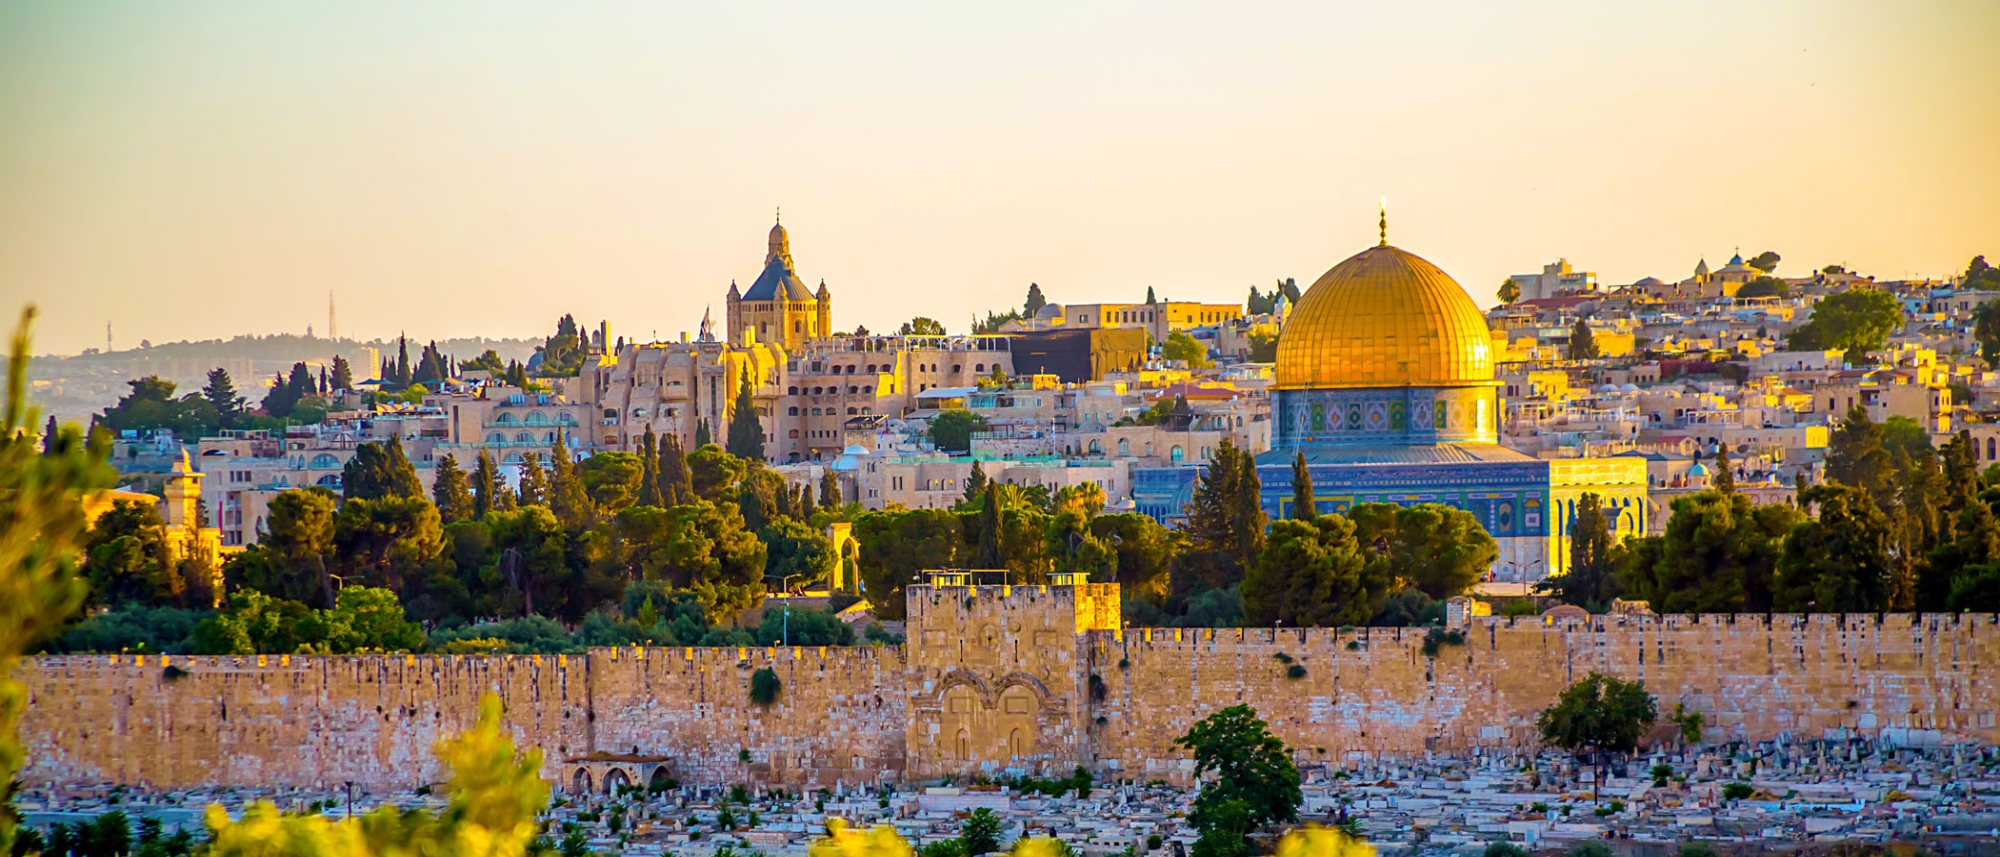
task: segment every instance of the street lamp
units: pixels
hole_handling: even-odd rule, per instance
[[[789,580],[806,575],[802,574],[785,575],[781,580],[781,592],[787,597],[783,609],[783,614],[781,645],[789,647]]]

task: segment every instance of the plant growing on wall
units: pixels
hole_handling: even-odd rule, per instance
[[[750,681],[750,698],[752,703],[762,706],[772,705],[781,693],[781,682],[775,672],[767,667],[758,670],[752,674]]]

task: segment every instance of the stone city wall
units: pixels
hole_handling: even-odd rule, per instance
[[[1250,703],[1303,758],[1339,762],[1350,753],[1401,756],[1534,746],[1536,716],[1569,684],[1593,670],[1643,682],[1658,700],[1662,717],[1654,736],[1669,741],[1676,732],[1666,719],[1677,702],[1703,714],[1707,741],[1837,738],[1858,735],[1912,744],[1965,741],[2000,744],[2000,628],[1993,615],[1715,615],[1650,618],[1603,616],[1582,622],[1547,625],[1540,617],[1471,619],[1462,645],[1442,645],[1434,659],[1422,654],[1422,629],[1139,629],[1090,635],[1087,662],[1104,683],[1095,738],[1096,758],[1120,777],[1173,780],[1186,768],[1171,742],[1210,710]],[[1306,670],[1293,679],[1281,654]]]
[[[732,783],[765,782],[865,785],[899,778],[903,769],[906,716],[904,649],[884,647],[702,648],[598,649],[590,656],[593,749],[601,754],[659,759],[665,762],[667,775],[686,782]],[[750,676],[764,667],[774,671],[782,688],[777,701],[767,707],[750,703]]]
[[[1645,681],[1667,715],[1677,702],[1705,715],[1707,741],[1872,737],[1907,744],[2000,741],[2000,626],[1992,615],[1602,617],[1551,625],[1538,618],[1472,618],[1463,645],[1443,645],[1434,659],[1422,654],[1423,631],[1407,629],[1115,629],[1116,587],[913,588],[909,644],[903,647],[598,649],[586,656],[351,656],[173,657],[174,678],[157,657],[65,656],[30,659],[18,673],[31,692],[21,731],[30,758],[21,779],[31,785],[117,782],[167,788],[211,785],[406,788],[444,779],[431,745],[473,723],[482,693],[499,693],[518,745],[543,749],[546,776],[564,788],[603,787],[610,776],[639,786],[657,777],[708,783],[864,784],[977,772],[1059,775],[1082,763],[1109,777],[1180,780],[1187,769],[1171,742],[1200,717],[1229,704],[1250,703],[1305,760],[1529,747],[1535,743],[1534,718],[1570,682],[1593,670]],[[750,676],[766,666],[779,675],[782,695],[769,707],[749,701]]]
[[[518,745],[542,747],[550,759],[589,745],[588,658],[557,656],[313,656],[173,657],[120,655],[29,658],[17,672],[30,694],[19,732],[28,752],[22,781],[35,784],[129,783],[165,788],[217,785],[308,787],[418,785],[441,781],[446,774],[430,750],[437,739],[463,731],[475,723],[482,694],[498,693]]]

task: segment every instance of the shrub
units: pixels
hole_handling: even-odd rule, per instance
[[[1601,842],[1587,841],[1576,844],[1567,853],[1569,857],[1615,857],[1610,849]]]
[[[1754,790],[1748,783],[1732,782],[1725,785],[1722,790],[1723,798],[1730,800],[1738,800],[1750,798],[1754,794]]]
[[[781,693],[781,683],[775,672],[767,667],[758,670],[752,674],[750,682],[750,699],[755,705],[766,706],[773,704]]]
[[[1286,669],[1286,675],[1288,679],[1296,680],[1305,678],[1307,674],[1306,668],[1302,665],[1294,663]]]
[[[1496,841],[1488,844],[1482,852],[1482,857],[1529,857],[1529,852],[1507,841]]]

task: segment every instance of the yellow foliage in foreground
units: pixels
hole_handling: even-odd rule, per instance
[[[828,836],[815,842],[809,849],[809,857],[913,857],[912,848],[891,826],[879,825],[865,832],[850,828],[844,819],[832,818],[827,821]],[[1364,841],[1324,827],[1309,825],[1289,832],[1278,842],[1276,857],[1376,857],[1376,849]],[[1018,840],[1009,853],[1010,857],[1067,857],[1071,852],[1066,844],[1054,839],[1033,838]]]
[[[1339,831],[1313,825],[1289,831],[1279,842],[1276,851],[1277,857],[1375,857],[1376,849],[1363,840],[1347,836]]]
[[[385,807],[360,818],[334,821],[319,815],[284,815],[269,801],[247,805],[241,821],[231,821],[220,805],[209,806],[205,819],[216,835],[209,854],[215,857],[415,857],[437,855],[460,857],[523,857],[537,832],[536,818],[549,802],[549,785],[538,776],[542,761],[539,749],[516,755],[512,741],[501,732],[499,698],[489,693],[482,699],[479,721],[470,732],[438,742],[435,753],[452,771],[450,804],[439,814]]]

